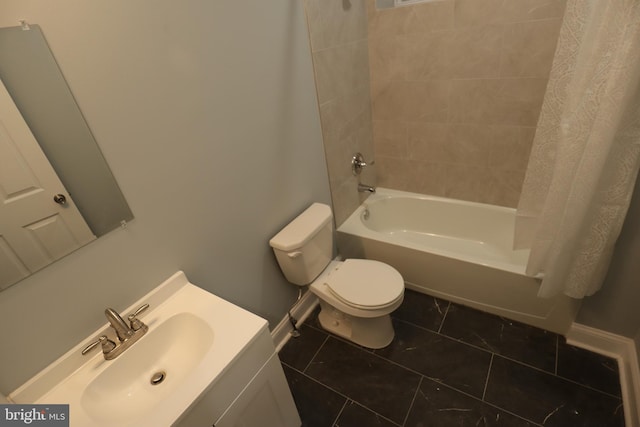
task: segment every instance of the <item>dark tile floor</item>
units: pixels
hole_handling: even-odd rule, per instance
[[[279,354],[304,426],[313,427],[470,426],[475,427],[498,426],[514,427],[527,426],[592,427],[625,426],[616,361],[569,345],[558,335],[432,297],[407,290],[403,304],[392,316],[397,337],[388,347],[374,351],[360,347],[326,332],[318,325],[317,312],[300,327],[301,337],[290,339]]]

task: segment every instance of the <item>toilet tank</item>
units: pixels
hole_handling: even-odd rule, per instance
[[[269,242],[274,251],[280,267],[288,281],[296,285],[305,286],[312,282],[324,269],[330,263],[333,247],[333,225],[331,208],[325,204],[314,203],[286,226],[277,234]]]

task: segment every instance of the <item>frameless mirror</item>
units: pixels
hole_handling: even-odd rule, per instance
[[[51,52],[40,28],[36,25],[25,25],[0,29],[0,291],[85,244],[133,219],[133,215],[124,198]]]

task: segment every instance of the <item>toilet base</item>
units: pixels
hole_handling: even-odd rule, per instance
[[[320,300],[321,310],[318,318],[322,327],[328,331],[364,347],[374,349],[379,349],[385,347],[390,344],[394,337],[394,331],[389,314],[380,317],[368,318],[360,318],[349,315]]]

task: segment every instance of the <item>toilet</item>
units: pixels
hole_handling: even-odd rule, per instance
[[[325,204],[314,203],[279,232],[270,241],[280,267],[288,281],[299,286],[309,286],[311,292],[319,298],[321,307],[319,319],[321,325],[324,329],[364,347],[375,349],[385,347],[393,341],[394,334],[390,313],[399,307],[404,298],[404,281],[399,272],[392,267],[379,261],[359,259],[332,260],[333,244],[333,225],[331,208]]]

